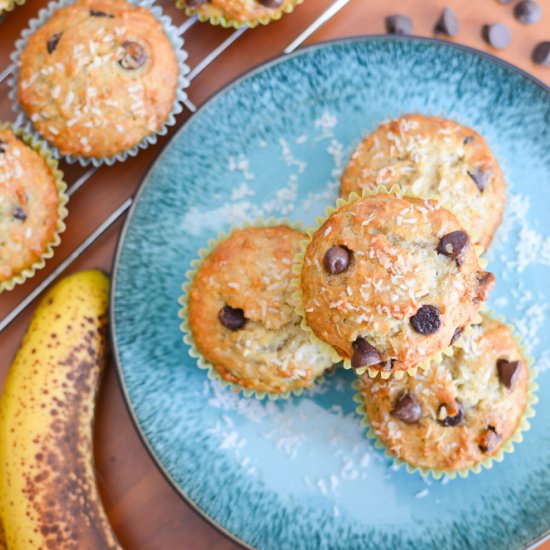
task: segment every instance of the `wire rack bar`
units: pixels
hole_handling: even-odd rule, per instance
[[[129,198],[118,208],[64,260],[9,313],[0,322],[0,333],[22,312],[61,274],[90,247],[118,220],[128,211],[133,202],[133,198]],[[314,21],[290,44],[285,48],[284,53],[290,53],[294,51],[318,29],[327,22],[347,4],[350,0],[337,0]],[[246,31],[246,27],[242,27],[234,32],[220,45],[198,63],[188,76],[190,82],[203,71]],[[68,194],[72,195],[86,183],[96,172],[98,168],[91,168],[82,175],[68,190]],[[196,18],[189,18],[179,28],[180,35],[186,32],[196,22]],[[0,74],[0,84],[10,75],[9,67]],[[191,112],[196,112],[196,107],[189,99],[185,104]]]

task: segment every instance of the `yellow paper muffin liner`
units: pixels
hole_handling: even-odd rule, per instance
[[[8,5],[1,8],[0,9],[0,17],[4,15],[9,12],[13,11],[16,7],[25,4],[26,0],[8,0]]]
[[[203,357],[194,340],[190,327],[188,317],[188,307],[189,293],[195,276],[205,260],[221,242],[226,240],[236,231],[251,227],[273,227],[279,225],[285,225],[298,231],[304,232],[303,224],[292,222],[285,218],[281,219],[271,217],[266,220],[258,219],[253,222],[246,222],[241,226],[232,226],[228,232],[224,231],[219,232],[216,239],[209,239],[207,247],[201,248],[198,252],[198,258],[191,261],[192,268],[186,272],[186,280],[182,286],[182,294],[177,302],[182,306],[178,314],[182,320],[180,327],[184,335],[182,340],[189,346],[188,352],[191,357],[197,361],[198,367],[207,371],[208,378],[216,381],[224,387],[229,387],[236,393],[241,393],[246,397],[254,397],[259,400],[266,398],[270,400],[287,399],[293,395],[300,396],[306,388],[299,388],[280,393],[268,392],[260,392],[250,388],[245,388],[237,384],[228,381],[221,377],[213,364],[209,362]],[[309,387],[319,384],[324,383],[324,373],[314,379]]]
[[[419,473],[423,477],[431,476],[437,480],[446,477],[450,479],[461,478],[466,478],[470,473],[477,474],[481,473],[483,469],[491,469],[495,462],[502,462],[506,453],[510,454],[514,452],[516,444],[523,442],[523,434],[531,429],[530,419],[536,415],[534,406],[538,401],[537,393],[539,386],[536,380],[538,373],[533,367],[534,359],[527,351],[524,341],[502,317],[498,316],[493,318],[506,324],[510,330],[514,340],[527,364],[529,374],[528,397],[526,407],[515,431],[501,446],[495,455],[486,458],[482,461],[470,467],[453,470],[419,467],[393,455],[377,435],[371,424],[367,414],[363,396],[359,389],[359,380],[355,380],[351,385],[355,391],[353,399],[358,405],[356,411],[360,417],[360,425],[366,428],[366,437],[372,441],[375,448],[382,450],[385,458],[391,461],[398,468],[404,467],[407,472],[411,474]]]
[[[399,185],[395,184],[389,188],[383,185],[378,185],[374,190],[363,189],[361,195],[355,192],[351,193],[346,199],[338,198],[334,206],[330,206],[325,209],[325,215],[316,217],[316,226],[309,227],[306,231],[308,238],[300,242],[300,250],[294,259],[292,271],[296,276],[292,281],[295,291],[293,296],[297,304],[296,311],[302,319],[302,328],[309,333],[311,340],[332,355],[333,363],[343,361],[343,368],[352,369],[350,359],[339,355],[333,347],[316,336],[311,327],[307,324],[305,311],[303,305],[303,292],[301,288],[301,273],[306,251],[314,233],[331,215],[342,207],[362,198],[382,194],[394,195],[399,198],[406,197],[429,200],[415,194],[411,189],[403,190]],[[425,359],[415,367],[405,370],[391,372],[365,367],[353,370],[360,376],[366,372],[372,379],[380,375],[384,380],[392,376],[398,379],[402,378],[405,373],[415,377],[419,369],[427,370],[433,362],[437,363],[442,360],[443,355],[452,356],[455,348],[451,345]],[[480,267],[485,270],[489,262],[480,256],[483,251],[482,247],[474,246]],[[475,324],[482,322],[478,311],[470,323]],[[487,306],[481,302],[479,311],[483,311]],[[465,327],[465,333],[469,333],[470,327]]]
[[[219,25],[225,28],[233,28],[238,29],[244,26],[251,28],[255,28],[259,25],[266,25],[275,20],[279,20],[284,14],[288,14],[294,11],[295,7],[302,3],[305,0],[293,0],[288,4],[274,11],[271,15],[245,21],[239,21],[227,17],[223,14],[217,14],[215,13],[209,14],[200,9],[205,6],[199,6],[198,8],[194,8],[187,6],[185,0],[176,0],[175,4],[178,8],[183,9],[186,15],[190,17],[195,16],[201,22],[208,22],[213,25]]]
[[[23,283],[28,279],[34,276],[37,270],[42,269],[45,265],[47,260],[54,255],[54,248],[60,244],[61,240],[60,234],[65,231],[66,227],[64,221],[68,213],[66,206],[68,201],[68,197],[66,193],[67,187],[64,181],[64,176],[58,166],[58,162],[54,159],[51,152],[44,142],[21,129],[16,129],[9,123],[0,123],[0,130],[10,130],[28,146],[40,155],[45,161],[54,176],[56,188],[59,200],[57,212],[57,217],[55,233],[51,241],[38,259],[33,262],[32,264],[10,278],[0,282],[0,293],[6,290],[12,290],[15,286]]]

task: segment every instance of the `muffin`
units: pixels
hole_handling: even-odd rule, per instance
[[[455,215],[475,244],[487,249],[502,218],[506,197],[506,191],[500,167],[484,139],[476,132],[453,121],[434,117],[412,114],[382,124],[360,144],[352,155],[341,179],[341,194],[344,198],[354,191],[361,193],[362,188],[375,189],[378,184],[389,186],[397,182],[404,189],[410,188],[415,195],[436,200]]]
[[[314,233],[305,250],[300,276],[301,308],[306,324],[317,338],[328,344],[346,361],[344,365],[361,371],[367,368],[372,376],[381,371],[385,376],[414,368],[450,346],[458,332],[475,320],[482,302],[486,300],[495,283],[495,277],[481,268],[475,249],[454,215],[433,201],[381,193],[353,200],[334,211]]]
[[[1,17],[4,13],[12,11],[17,5],[23,5],[25,2],[25,0],[0,0],[0,15]]]
[[[222,379],[240,388],[262,394],[278,395],[297,391],[312,385],[316,377],[332,366],[331,356],[310,340],[307,333],[300,326],[301,320],[295,309],[290,282],[292,262],[305,235],[284,225],[271,227],[251,227],[235,231],[227,239],[220,242],[204,260],[193,278],[188,294],[187,315],[192,341],[202,356]]]
[[[260,24],[266,24],[273,20],[281,18],[284,13],[289,13],[304,0],[176,0],[176,5],[186,11],[187,15],[197,15],[200,21],[209,21],[214,24],[220,24],[225,27],[231,26],[237,28],[243,25],[254,27]]]
[[[176,104],[179,73],[176,53],[160,22],[145,7],[137,7],[123,0],[79,0],[56,11],[46,23],[30,36],[21,54],[17,88],[18,101],[37,131],[59,150],[61,154],[89,158],[106,159],[128,150],[163,128]]]
[[[5,125],[0,128],[0,290],[12,288],[17,282],[21,282],[37,268],[42,266],[45,258],[52,255],[51,248],[59,243],[59,234],[64,228],[63,219],[66,215],[65,205],[66,201],[65,185],[62,181],[62,175],[57,169],[57,163],[46,155],[42,155],[38,145],[33,147],[30,138],[26,138],[27,144]]]
[[[527,361],[507,325],[483,315],[483,322],[463,337],[453,356],[443,358],[440,364],[419,373],[414,377],[406,377],[402,379],[374,380],[364,376],[359,380],[359,390],[373,434],[385,445],[390,454],[412,466],[425,470],[451,472],[465,471],[499,455],[519,429],[529,405],[529,390],[530,374]]]

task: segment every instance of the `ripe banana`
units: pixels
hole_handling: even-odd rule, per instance
[[[103,274],[97,271],[85,271],[65,278],[46,294],[35,312],[26,335],[10,369],[0,404],[0,515],[3,521],[8,550],[58,549],[63,550],[108,550],[121,548],[103,510],[94,475],[93,454],[93,425],[95,398],[106,357],[106,330],[109,281]]]

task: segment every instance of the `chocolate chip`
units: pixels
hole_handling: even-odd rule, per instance
[[[24,221],[27,219],[27,215],[24,210],[21,206],[16,206],[13,211],[13,216],[14,218],[19,220]]]
[[[62,33],[56,33],[48,40],[47,45],[47,50],[49,54],[51,54],[55,51],[62,36]]]
[[[357,369],[365,367],[369,367],[381,363],[382,359],[380,353],[362,337],[358,337],[352,344],[353,352],[351,363],[352,368]]]
[[[481,193],[484,191],[492,173],[490,170],[484,170],[480,168],[476,168],[473,173],[468,171],[468,175],[472,178]]]
[[[408,424],[414,424],[418,422],[421,416],[421,407],[415,396],[410,393],[402,393],[397,399],[390,414]]]
[[[122,44],[124,51],[123,57],[119,60],[119,64],[126,70],[135,70],[143,66],[147,58],[145,50],[141,45],[135,42],[128,41]]]
[[[197,7],[204,4],[208,3],[209,0],[187,0],[186,2],[187,6],[192,8]]]
[[[499,359],[497,362],[497,369],[500,380],[504,386],[509,389],[513,390],[519,378],[522,363],[519,361],[509,361],[505,359]]]
[[[328,249],[324,256],[323,263],[327,272],[331,274],[339,274],[345,271],[349,266],[352,253],[346,247],[340,246],[333,246]]]
[[[484,39],[488,44],[497,49],[502,49],[506,48],[509,44],[511,39],[510,31],[505,25],[500,23],[489,25],[484,25],[482,31],[482,35]]]
[[[474,136],[466,136],[463,141],[464,146],[465,145],[467,145],[475,140]]]
[[[243,310],[239,308],[233,308],[227,305],[219,310],[218,316],[219,322],[226,328],[232,331],[236,331],[240,329],[245,325],[246,321]]]
[[[475,273],[479,284],[476,295],[479,300],[486,301],[493,290],[496,284],[496,279],[493,273],[487,272],[479,272],[479,271]]]
[[[484,453],[490,453],[494,451],[502,439],[502,437],[498,434],[493,426],[489,426],[481,435],[479,445],[479,449]]]
[[[414,330],[423,335],[430,335],[436,333],[439,329],[441,325],[441,315],[439,309],[431,305],[422,305],[413,317],[410,318],[410,322]]]
[[[7,143],[2,140],[0,140],[0,154],[2,154],[6,152],[6,149]]]
[[[283,4],[284,0],[258,0],[260,4],[268,8],[277,8],[281,6]]]
[[[463,327],[459,327],[457,328],[456,328],[454,333],[449,344],[452,345],[458,341],[464,332],[464,328]]]
[[[407,16],[398,14],[396,15],[387,16],[385,20],[385,24],[387,33],[391,34],[402,35],[408,35],[412,34],[413,28],[412,20]]]
[[[514,15],[518,21],[524,24],[528,25],[536,23],[541,17],[541,11],[540,7],[536,1],[532,0],[521,0],[514,8]]]
[[[102,11],[90,9],[90,16],[93,17],[99,17],[114,18],[114,15]]]
[[[533,62],[540,65],[544,65],[550,67],[550,41],[546,41],[538,44],[534,49],[532,53],[532,58]]]
[[[465,252],[466,252],[469,246],[469,237],[464,231],[458,230],[445,235],[441,238],[437,248],[437,252],[455,260],[457,265],[460,266],[463,264]]]
[[[437,415],[437,420],[439,424],[445,427],[454,427],[458,425],[463,421],[464,417],[464,406],[460,401],[456,400],[455,405],[458,411],[454,416],[448,416],[448,415],[441,419],[441,414],[443,407],[448,411],[448,406],[444,404],[440,405]]]
[[[439,19],[436,24],[434,29],[436,33],[441,33],[450,36],[455,36],[458,32],[459,29],[458,20],[453,10],[445,7]]]

